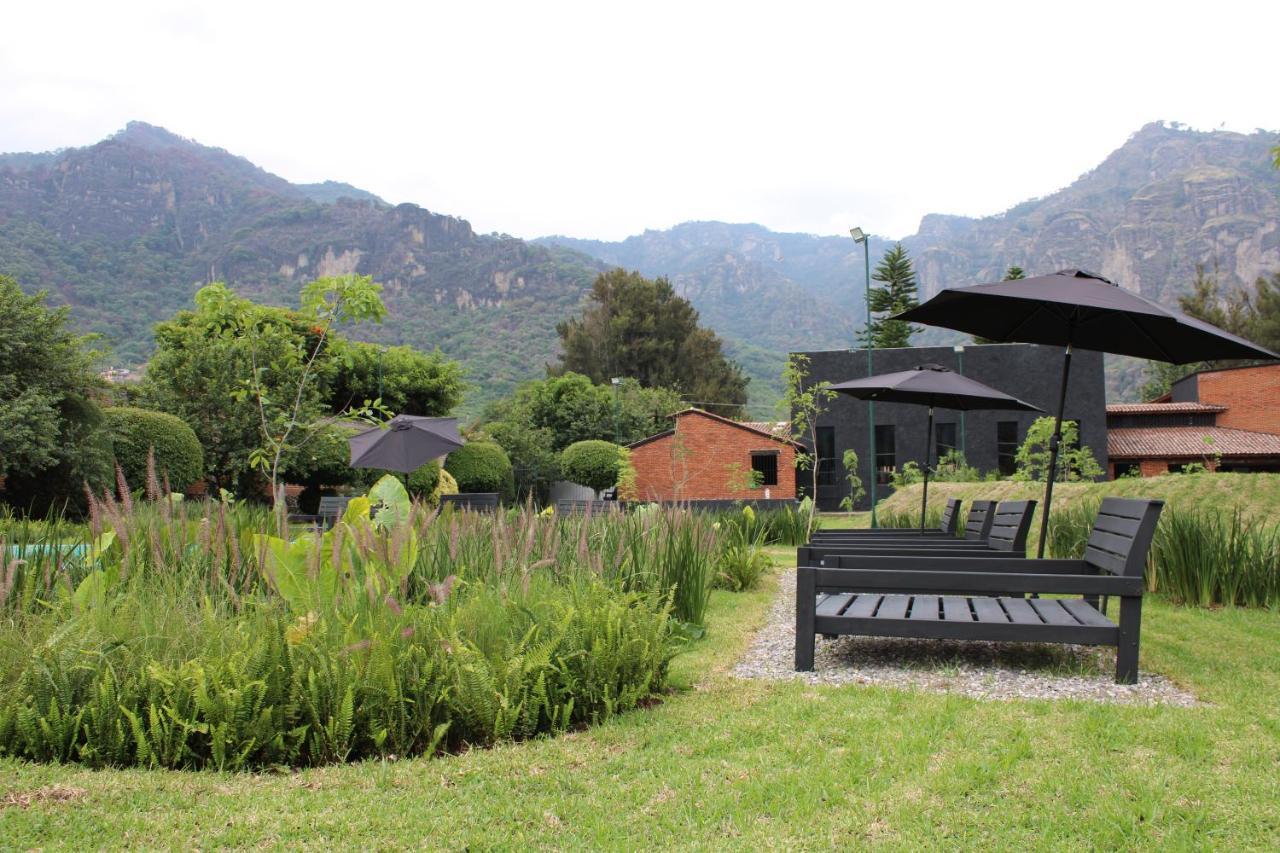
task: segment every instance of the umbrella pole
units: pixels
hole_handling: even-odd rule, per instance
[[[1047,479],[1041,518],[1040,535],[1037,557],[1043,559],[1047,542],[1049,518],[1060,447],[1062,423],[1072,351],[1072,344],[1068,343],[1065,351],[1059,401],[1056,415],[1054,432],[1050,442],[1050,459],[1047,472]]]
[[[924,478],[923,483],[922,504],[920,522],[920,531],[924,533],[927,507],[927,497],[929,478],[929,464],[933,432],[934,408],[931,404],[928,410],[928,424],[926,434],[926,452],[924,458],[925,464],[923,474]]]

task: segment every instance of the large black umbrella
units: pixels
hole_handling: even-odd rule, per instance
[[[350,438],[351,467],[381,469],[407,473],[415,470],[427,462],[463,446],[455,418],[433,418],[399,414],[384,425],[373,427]]]
[[[993,410],[1042,411],[1037,407],[936,364],[924,364],[909,370],[856,379],[830,386],[830,390],[850,395],[860,399],[921,405],[928,406],[928,421],[923,471],[924,478],[920,527],[924,530],[935,407],[964,411]],[[872,476],[875,476],[875,460],[871,460]]]
[[[1065,356],[1042,515],[1039,557],[1043,557],[1061,436],[1062,418],[1073,347],[1182,364],[1217,359],[1280,359],[1279,355],[1239,337],[1122,288],[1100,276],[1072,268],[1047,275],[944,290],[926,302],[893,318],[947,328],[1002,342],[1022,342],[1065,346]]]

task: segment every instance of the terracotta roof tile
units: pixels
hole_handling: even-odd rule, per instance
[[[1139,428],[1120,428],[1108,430],[1108,455],[1113,458],[1142,458],[1201,457],[1217,453],[1225,457],[1236,456],[1280,456],[1280,435],[1219,427],[1143,427]],[[1212,445],[1204,441],[1206,436],[1212,439]]]
[[[1178,413],[1219,413],[1227,410],[1227,406],[1190,402],[1152,402],[1132,404],[1113,404],[1105,406],[1107,414],[1155,414]]]

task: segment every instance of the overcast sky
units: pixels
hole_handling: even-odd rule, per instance
[[[911,234],[925,212],[988,215],[1064,186],[1098,163],[1146,121],[1177,120],[1202,129],[1280,129],[1280,80],[1274,66],[1280,7],[1276,2],[1150,3],[977,3],[703,3],[304,3],[139,3],[15,3],[6,7],[0,58],[0,152],[89,145],[137,118],[246,157],[291,181],[345,180],[385,197],[468,218],[476,229],[530,237],[554,233],[611,239],[692,219],[758,222],[773,229],[837,235],[853,224],[892,238]]]

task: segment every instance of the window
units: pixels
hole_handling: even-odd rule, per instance
[[[816,427],[816,434],[816,460],[819,486],[832,486],[837,485],[834,427]]]
[[[1019,445],[1017,421],[998,421],[997,426],[997,449],[998,469],[1001,476],[1009,476],[1015,473],[1016,467],[1016,455]]]
[[[957,448],[957,425],[953,422],[935,423],[936,446],[934,460],[938,461]]]
[[[758,474],[757,481],[760,486],[776,486],[778,482],[778,451],[772,450],[768,451],[752,451],[751,456],[751,470]]]
[[[894,426],[890,425],[876,425],[875,432],[877,484],[886,484],[890,482],[890,478],[896,467],[896,448]]]
[[[1138,463],[1134,462],[1117,462],[1113,464],[1113,479],[1118,479],[1126,477],[1140,476],[1140,467]]]

